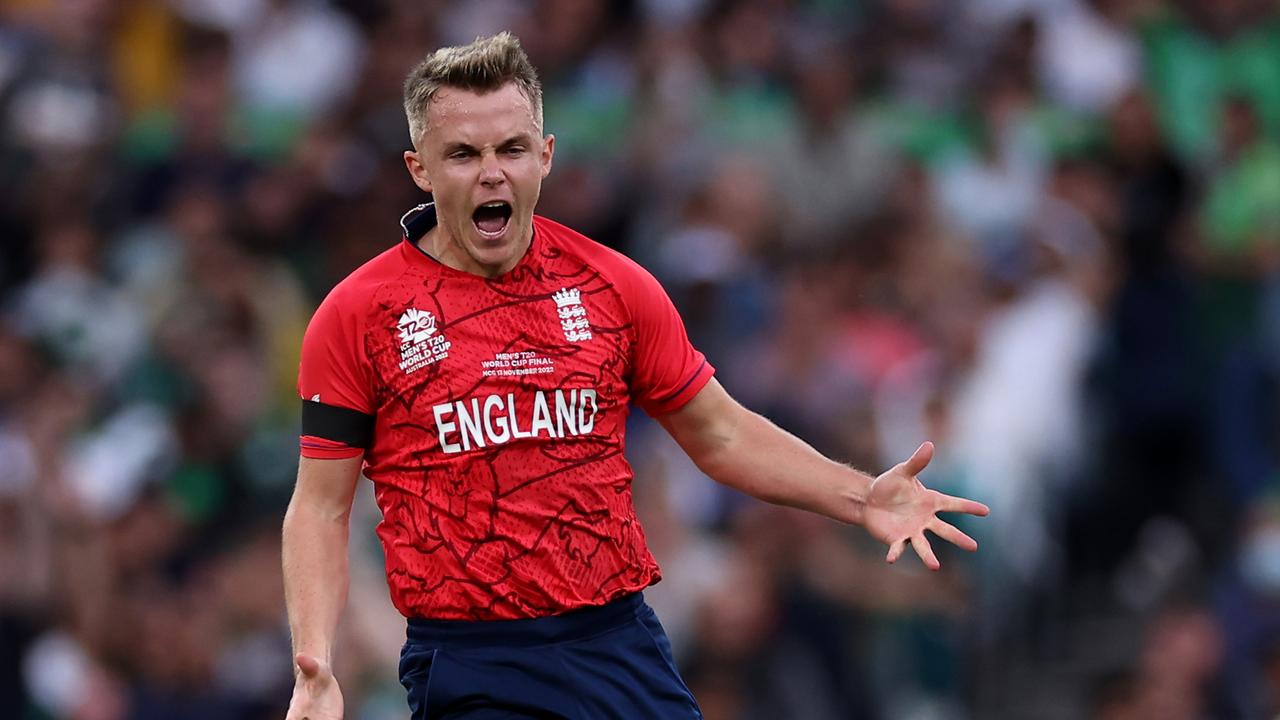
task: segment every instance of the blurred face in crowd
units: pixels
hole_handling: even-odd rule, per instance
[[[550,172],[555,137],[541,134],[532,102],[513,82],[497,90],[481,93],[450,87],[441,88],[429,105],[425,128],[415,150],[404,153],[406,164],[417,185],[434,196],[439,225],[422,240],[424,249],[446,265],[486,277],[498,276],[515,266],[529,246],[532,236],[532,216],[539,197],[542,179]]]

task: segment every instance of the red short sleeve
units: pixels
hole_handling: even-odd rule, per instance
[[[655,417],[677,410],[694,397],[711,379],[715,371],[702,353],[695,349],[689,341],[683,322],[666,292],[652,275],[636,264],[629,282],[620,284],[631,314],[635,331],[635,345],[633,349],[632,397],[648,414]]]
[[[345,311],[332,293],[314,314],[303,339],[298,384],[298,390],[304,403],[301,454],[307,457],[324,458],[351,457],[360,454],[373,425],[374,403],[370,369],[363,346],[364,334],[362,325],[356,315]]]

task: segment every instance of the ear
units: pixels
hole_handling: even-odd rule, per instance
[[[413,150],[408,150],[404,152],[404,160],[408,171],[416,185],[425,192],[432,193],[432,185],[428,175],[427,170],[418,153]]]
[[[544,139],[544,143],[541,154],[541,176],[545,179],[551,170],[554,151],[555,136],[549,133]]]

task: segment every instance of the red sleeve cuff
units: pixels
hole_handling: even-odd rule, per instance
[[[704,358],[701,364],[689,378],[675,393],[659,399],[654,399],[641,403],[642,409],[653,418],[678,410],[695,397],[714,375],[715,371],[714,367]]]
[[[315,459],[345,459],[359,456],[364,452],[364,448],[354,447],[335,441],[303,434],[300,438],[300,454],[304,457]]]

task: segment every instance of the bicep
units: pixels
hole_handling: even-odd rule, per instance
[[[717,454],[733,444],[741,427],[746,409],[733,399],[715,378],[711,378],[694,397],[678,409],[658,417],[657,420],[698,466],[706,470],[705,464],[713,461]]]
[[[349,513],[362,467],[363,454],[355,457],[335,459],[320,459],[300,456],[298,476],[290,506],[291,510],[301,509],[316,512],[329,519],[340,519]]]

